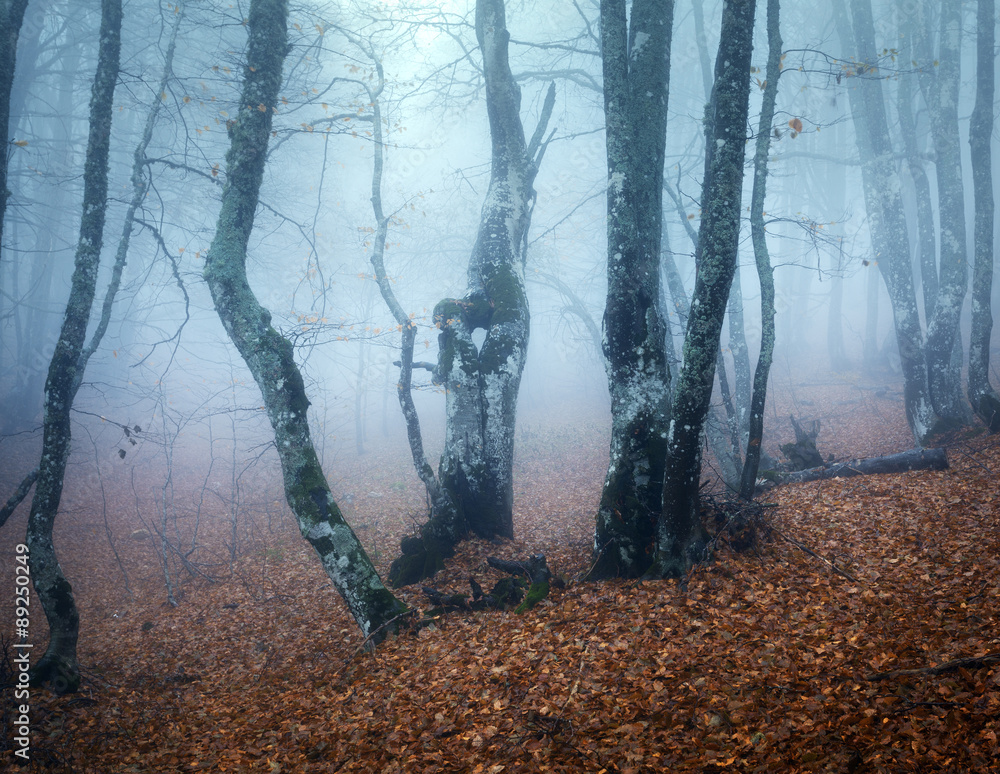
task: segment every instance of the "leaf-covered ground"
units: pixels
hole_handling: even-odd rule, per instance
[[[593,516],[607,460],[607,417],[555,401],[520,420],[516,542],[469,542],[432,585],[466,593],[470,575],[487,587],[497,578],[485,557],[519,558],[539,550],[569,583],[528,614],[456,612],[365,652],[353,623],[282,506],[277,483],[257,475],[237,526],[238,555],[230,567],[231,524],[226,504],[205,505],[192,558],[209,578],[175,574],[177,607],[168,605],[156,542],[137,532],[135,479],[76,475],[58,531],[60,556],[81,603],[84,690],[72,697],[32,694],[33,770],[84,772],[478,772],[815,771],[860,772],[1000,771],[1000,442],[984,436],[949,438],[949,471],[855,478],[781,487],[766,494],[765,526],[756,549],[738,555],[721,540],[713,562],[695,570],[684,589],[676,582],[579,582],[588,565]],[[767,418],[775,445],[792,437],[788,416],[822,420],[819,449],[840,459],[896,452],[909,446],[896,383],[872,384],[842,375],[825,375],[805,383],[778,383],[779,410]],[[385,571],[401,536],[419,516],[422,498],[403,445],[336,462],[335,485],[362,540]],[[12,590],[11,548],[23,535],[25,515],[20,511],[0,533],[0,583]],[[175,468],[174,488],[201,487],[203,468],[191,459]],[[194,495],[172,528],[190,541]],[[36,606],[31,639],[43,647],[45,622]],[[130,583],[129,595],[104,528],[106,520]],[[417,588],[400,593],[414,607],[430,607]],[[12,617],[7,592],[0,597],[4,633]],[[14,460],[5,459],[4,481],[14,479]],[[149,488],[162,487],[162,476],[148,471]]]

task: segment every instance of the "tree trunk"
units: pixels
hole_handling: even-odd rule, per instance
[[[912,181],[916,208],[917,232],[917,262],[920,272],[925,321],[932,318],[938,292],[938,281],[933,207],[930,184],[917,143],[912,75],[902,74],[898,80],[897,95],[897,111],[906,164]],[[915,19],[913,14],[902,8],[904,0],[899,0],[901,9],[900,60],[904,62],[913,61],[912,42],[915,30]]]
[[[767,245],[764,218],[769,147],[781,67],[782,47],[779,20],[779,0],[768,0],[767,12],[768,56],[765,76],[766,80],[756,141],[754,163],[754,178],[750,210],[751,232],[761,291],[761,347],[754,375],[749,420],[749,431],[739,493],[742,499],[749,500],[753,497],[762,448],[764,414],[768,380],[775,342],[775,301],[774,276]]]
[[[28,0],[0,0],[0,130],[2,134],[4,154],[0,162],[0,246],[2,242],[4,218],[9,192],[7,188],[8,144],[11,93],[13,84],[16,60],[17,42]]]
[[[918,444],[922,444],[934,433],[938,420],[930,400],[926,364],[908,246],[908,234],[900,191],[900,182],[895,163],[882,96],[881,77],[871,71],[876,61],[874,30],[870,0],[851,0],[853,32],[847,18],[844,0],[836,0],[833,5],[838,31],[845,46],[855,49],[857,87],[848,90],[862,170],[863,187],[875,257],[889,293],[904,382],[904,404],[908,424]]]
[[[492,147],[491,177],[468,270],[468,292],[462,299],[443,299],[434,308],[434,322],[440,330],[438,359],[433,381],[446,387],[446,440],[438,472],[438,496],[432,496],[432,516],[422,528],[420,538],[405,538],[401,546],[403,555],[392,565],[392,583],[402,585],[430,576],[469,531],[483,538],[513,537],[513,451],[518,389],[527,351],[530,319],[524,284],[524,250],[534,192],[533,184],[545,147],[542,137],[554,103],[554,87],[548,91],[538,127],[530,143],[526,143],[520,116],[520,92],[507,62],[509,40],[503,0],[478,0],[476,10],[476,35],[482,55]],[[480,327],[487,332],[482,346],[477,348],[471,334]],[[411,448],[419,472],[425,464],[417,453],[411,429]]]
[[[294,359],[292,345],[271,326],[269,312],[260,305],[246,279],[246,255],[265,166],[273,106],[277,100],[283,61],[287,51],[287,0],[251,0],[248,17],[249,46],[239,113],[229,126],[230,146],[226,156],[226,178],[216,232],[208,251],[204,275],[222,323],[249,368],[262,393],[282,467],[286,497],[302,532],[319,556],[326,571],[366,638],[376,642],[387,636],[392,624],[406,609],[382,583],[372,563],[335,503],[311,439],[307,416],[308,405],[303,379]]]
[[[936,415],[954,425],[968,424],[971,419],[968,406],[961,393],[961,351],[954,359],[956,343],[960,338],[959,323],[968,283],[968,265],[964,199],[958,119],[961,28],[961,2],[946,0],[940,4],[941,12],[938,57],[934,57],[928,29],[918,20],[915,53],[921,68],[919,79],[928,109],[934,148],[940,226],[938,291],[932,315],[928,316],[926,343],[925,347],[931,400]]]
[[[866,301],[865,330],[863,346],[863,365],[867,372],[875,369],[879,354],[878,337],[878,310],[879,288],[879,270],[870,266],[870,262],[866,261],[868,265],[866,272]]]
[[[838,258],[836,268],[829,280],[831,285],[828,316],[827,342],[831,370],[839,372],[850,370],[851,365],[845,351],[843,333],[843,293],[844,285],[842,253]],[[842,252],[843,243],[841,238],[840,244]]]
[[[49,624],[50,638],[46,652],[32,669],[32,681],[37,684],[51,683],[57,693],[77,691],[80,679],[76,651],[79,626],[79,617],[70,585],[59,564],[53,542],[53,527],[60,503],[66,466],[71,447],[70,413],[82,376],[85,336],[95,296],[105,218],[108,181],[108,163],[114,91],[119,69],[120,35],[122,16],[121,0],[103,0],[102,7],[98,61],[91,97],[89,135],[85,164],[83,210],[70,293],[60,333],[46,379],[43,428],[43,447],[36,486],[29,517],[26,540],[30,554],[30,569],[35,589]]]
[[[418,477],[424,483],[430,507],[430,519],[421,529],[421,538],[404,540],[405,551],[390,565],[389,580],[395,586],[407,585],[432,576],[440,568],[443,558],[451,555],[454,545],[464,533],[464,525],[460,523],[456,509],[448,491],[441,487],[425,454],[418,415],[411,391],[414,346],[417,328],[396,297],[386,271],[384,261],[385,245],[391,216],[385,214],[382,202],[381,183],[384,166],[383,139],[380,97],[384,88],[384,71],[379,58],[367,50],[379,77],[374,87],[367,87],[373,113],[373,141],[374,155],[371,200],[376,221],[376,230],[371,259],[375,278],[383,298],[398,325],[401,335],[400,375],[397,385],[397,394],[406,427],[411,454]]]
[[[752,391],[752,380],[748,346],[746,342],[742,285],[738,264],[733,276],[728,305],[728,318],[729,348],[733,361],[733,390],[731,396],[735,411],[735,427],[738,435],[739,443],[734,450],[734,455],[738,464],[742,467],[739,451],[745,446],[749,428],[749,416]]]
[[[683,363],[672,398],[661,515],[657,524],[654,560],[648,574],[659,577],[678,577],[688,571],[705,537],[698,513],[698,495],[701,466],[701,434],[710,403],[723,319],[737,260],[755,5],[755,0],[731,1],[724,5],[712,98],[706,121],[706,158],[702,200],[702,213],[697,252],[697,276],[684,344]]]
[[[978,0],[977,19],[977,78],[976,101],[970,121],[969,143],[974,162],[972,168],[975,203],[974,250],[975,258],[972,293],[972,320],[969,351],[968,394],[972,408],[993,434],[1000,431],[1000,397],[989,383],[990,344],[993,321],[991,310],[992,283],[994,267],[994,207],[991,140],[994,125],[993,106],[995,87],[994,58],[995,24],[995,0]]]
[[[665,330],[659,305],[659,275],[663,180],[673,0],[635,0],[628,21],[625,0],[602,0],[600,9],[608,174],[607,208],[608,286],[604,323],[604,341],[612,415],[612,434],[609,466],[596,519],[593,578],[638,577],[648,569],[656,520],[661,512],[663,472],[669,416],[669,374],[665,349]]]

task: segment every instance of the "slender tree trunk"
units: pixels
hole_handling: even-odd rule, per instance
[[[665,329],[661,315],[659,277],[663,177],[673,0],[635,0],[628,20],[625,0],[602,0],[600,8],[608,173],[607,209],[608,249],[608,286],[604,325],[604,343],[612,411],[610,462],[596,520],[593,578],[641,576],[648,568],[656,521],[662,508],[662,487],[669,414],[669,374],[665,349]]]
[[[994,220],[995,216],[992,173],[992,151],[991,140],[994,122],[993,108],[995,89],[995,0],[978,0],[977,19],[977,76],[976,101],[971,118],[969,140],[973,161],[972,171],[975,202],[974,247],[975,258],[972,294],[972,320],[969,353],[968,394],[972,408],[993,434],[1000,431],[1000,397],[989,383],[990,345],[993,322],[991,310],[992,283],[994,267]]]
[[[916,76],[904,74],[900,76],[897,89],[897,110],[907,169],[912,180],[916,207],[917,231],[917,264],[920,268],[925,320],[932,319],[938,291],[938,282],[933,205],[930,184],[918,147],[915,114],[913,80]],[[908,6],[903,7],[903,0],[899,0],[901,7],[900,61],[907,62],[912,61],[912,40],[915,29],[915,19]]]
[[[849,370],[851,365],[845,351],[843,333],[843,298],[844,282],[842,265],[839,259],[837,268],[830,278],[830,295],[828,315],[827,342],[831,369],[840,372]]]
[[[904,381],[904,402],[907,421],[917,443],[922,445],[934,432],[938,422],[930,399],[922,336],[908,248],[908,233],[900,191],[900,182],[894,159],[883,100],[880,75],[871,71],[876,61],[874,30],[870,0],[851,0],[853,31],[847,17],[844,0],[835,0],[833,7],[839,34],[844,44],[855,51],[857,86],[848,90],[862,170],[863,187],[875,256],[890,298]]]
[[[719,387],[730,425],[730,440],[720,444],[725,438],[723,434],[715,432],[708,433],[709,444],[718,458],[726,485],[735,491],[739,486],[738,473],[727,475],[742,467],[742,451],[747,440],[752,387],[749,351],[746,341],[741,276],[738,267],[734,275],[729,297],[728,316],[729,348],[733,363],[733,377],[731,390],[725,372],[725,361],[721,353],[718,361]],[[692,0],[695,34],[706,105],[711,101],[713,76],[704,21],[703,0]],[[694,235],[693,244],[697,251],[697,239],[692,228],[688,233]]]
[[[16,59],[17,42],[28,0],[0,0],[0,130],[2,134],[4,153],[0,163],[0,245],[2,245],[4,219],[9,192],[7,186],[7,171],[8,167],[10,106]]]
[[[752,384],[749,350],[746,339],[742,287],[738,264],[733,276],[728,305],[728,317],[729,347],[733,361],[733,384],[732,401],[735,411],[735,423],[739,441],[734,453],[737,463],[741,465],[740,450],[745,445],[749,427],[749,418]]]
[[[874,370],[878,361],[879,349],[878,343],[879,273],[878,269],[870,266],[870,261],[866,273],[866,301],[865,332],[863,346],[863,360],[864,368],[869,371]]]
[[[60,503],[66,467],[71,447],[70,412],[82,377],[85,336],[95,296],[106,210],[109,147],[114,91],[119,69],[120,35],[122,16],[122,0],[103,0],[102,7],[98,61],[91,97],[88,144],[84,172],[83,210],[70,294],[58,341],[50,363],[45,389],[42,456],[28,523],[26,540],[30,553],[30,569],[35,589],[49,624],[50,638],[46,652],[32,670],[32,681],[38,684],[50,683],[58,693],[77,691],[80,679],[76,652],[79,618],[71,587],[58,562],[53,542],[53,527]]]
[[[701,436],[710,401],[723,320],[737,260],[753,34],[756,0],[732,0],[724,4],[713,91],[706,124],[706,160],[697,256],[698,270],[684,346],[684,360],[673,394],[664,479],[662,511],[657,526],[654,560],[648,574],[661,577],[675,577],[684,574],[696,558],[705,537],[697,509],[701,467]]]
[[[384,167],[383,137],[380,97],[384,89],[384,71],[379,58],[367,50],[376,70],[378,82],[367,90],[373,113],[373,141],[374,153],[371,201],[376,222],[376,230],[371,261],[380,293],[393,316],[401,333],[401,356],[397,394],[406,427],[411,454],[417,475],[424,484],[430,506],[430,519],[422,526],[419,540],[407,539],[403,542],[403,553],[390,565],[389,580],[395,586],[408,585],[433,575],[439,569],[443,558],[451,555],[455,544],[462,538],[465,529],[449,492],[441,486],[424,452],[421,428],[411,389],[414,346],[417,328],[396,297],[386,271],[384,260],[385,247],[391,216],[385,214],[382,201],[381,184]]]
[[[768,381],[775,343],[775,298],[774,277],[767,244],[764,217],[769,147],[781,67],[782,47],[779,0],[768,0],[767,11],[768,57],[765,75],[766,80],[756,140],[754,163],[754,178],[750,210],[751,232],[761,291],[761,347],[754,375],[749,421],[749,433],[740,485],[740,497],[746,500],[753,499],[762,448],[764,414]]]
[[[940,234],[938,291],[932,314],[928,316],[926,343],[925,347],[931,400],[936,414],[952,424],[963,425],[971,421],[971,414],[961,391],[961,349],[956,354],[956,342],[960,340],[959,322],[968,284],[968,264],[964,197],[958,119],[958,104],[960,80],[961,0],[945,0],[940,5],[941,13],[938,56],[935,60],[926,25],[918,23],[916,53],[921,69],[919,79],[928,110],[934,147]]]
[[[230,147],[226,156],[226,178],[216,232],[209,249],[204,274],[223,326],[244,359],[262,393],[282,467],[286,497],[305,539],[311,544],[365,637],[377,642],[388,633],[405,608],[383,584],[364,549],[334,501],[312,441],[307,418],[308,405],[303,379],[294,359],[292,345],[271,326],[270,313],[259,304],[246,278],[247,245],[252,230],[266,161],[268,140],[281,80],[282,66],[287,50],[287,0],[251,0],[247,20],[249,43],[239,112],[229,129]]]

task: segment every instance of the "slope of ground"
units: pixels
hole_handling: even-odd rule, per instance
[[[763,771],[796,772],[1000,771],[1000,614],[1000,444],[984,436],[949,440],[950,470],[826,481],[779,488],[768,493],[757,548],[737,555],[720,539],[714,561],[696,569],[683,587],[675,582],[580,582],[588,564],[594,513],[607,460],[608,421],[601,411],[568,404],[521,416],[518,447],[516,541],[494,544],[470,540],[431,585],[465,593],[470,575],[487,587],[497,576],[485,564],[488,555],[516,558],[541,550],[569,583],[529,613],[453,613],[365,652],[356,628],[282,507],[277,482],[259,475],[233,530],[225,505],[205,510],[195,540],[191,515],[170,522],[178,535],[198,546],[191,569],[169,576],[177,606],[169,605],[157,541],[141,534],[133,506],[144,483],[85,480],[67,491],[67,517],[59,525],[58,548],[80,602],[84,687],[76,696],[57,697],[40,690],[31,694],[32,771],[75,772],[540,772]],[[822,420],[819,449],[840,458],[890,453],[909,446],[896,386],[861,383],[847,375],[825,375],[806,384],[778,383],[779,409],[767,418],[774,443],[792,438],[788,417]],[[356,530],[384,572],[403,533],[421,518],[422,497],[402,445],[341,464],[335,481]],[[0,582],[13,589],[11,562],[26,517],[20,511],[0,533]],[[202,481],[202,469],[191,460],[175,471],[175,487]],[[44,616],[33,607],[31,642],[45,644]],[[412,607],[430,607],[417,588],[399,592]],[[0,596],[3,633],[12,619],[9,593]],[[162,487],[162,478],[149,473],[146,487]]]

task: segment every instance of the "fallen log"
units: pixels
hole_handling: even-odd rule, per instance
[[[1000,652],[992,652],[980,656],[960,658],[934,666],[908,669],[901,669],[871,674],[865,677],[870,681],[877,681],[900,677],[923,675],[936,675],[962,669],[979,669],[993,664],[1000,663]]]
[[[916,470],[943,470],[949,468],[945,450],[941,448],[922,449],[918,448],[895,454],[869,458],[859,459],[817,467],[799,471],[777,474],[777,484],[795,483],[863,475],[899,473]]]

